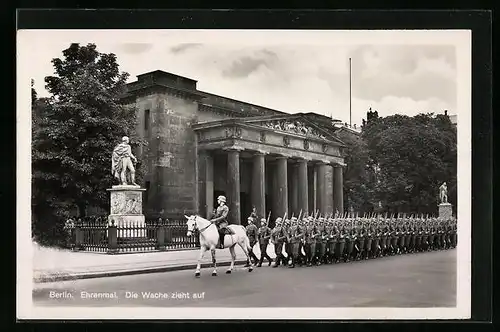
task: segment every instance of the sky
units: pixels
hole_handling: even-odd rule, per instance
[[[31,34],[29,52],[34,55],[29,62],[31,76],[35,81],[35,87],[40,97],[49,95],[44,88],[44,77],[53,74],[51,59],[62,57],[62,53],[73,41],[82,44],[95,43],[99,52],[116,54],[120,69],[130,74],[129,82],[136,80],[136,76],[149,71],[162,70],[197,80],[199,90],[291,113],[304,112],[314,112],[350,123],[350,99],[352,111],[352,124],[360,125],[370,107],[382,116],[397,114],[414,115],[427,112],[456,114],[457,104],[457,62],[456,47],[451,43],[437,42],[422,38],[408,42],[403,38],[394,38],[393,42],[386,39],[368,38],[336,38],[326,34],[308,33],[280,35],[271,33],[251,35],[236,32],[229,36],[175,30],[114,34],[91,31],[77,33],[68,31]],[[349,85],[349,58],[351,58],[351,100]]]

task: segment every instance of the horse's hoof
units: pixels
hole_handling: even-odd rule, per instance
[[[195,277],[199,278],[200,276],[200,272],[196,272],[195,275]]]
[[[253,268],[251,266],[248,270],[248,272],[252,272],[253,270]]]
[[[231,270],[227,270],[226,273],[226,274],[230,274],[233,272]]]
[[[212,276],[217,276],[217,274],[218,273],[214,272],[213,271]]]

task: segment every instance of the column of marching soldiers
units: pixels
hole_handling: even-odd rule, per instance
[[[457,244],[457,225],[456,218],[445,219],[420,215],[421,216],[392,215],[391,217],[371,214],[360,217],[351,213],[342,215],[319,216],[319,211],[314,215],[302,216],[302,211],[298,217],[287,218],[287,214],[276,219],[274,228],[268,228],[269,218],[262,218],[260,229],[254,224],[256,217],[254,212],[248,219],[247,233],[252,249],[255,244],[259,244],[261,255],[259,260],[251,249],[250,257],[258,267],[262,266],[263,260],[267,259],[270,267],[273,260],[267,253],[268,244],[273,243],[276,255],[274,267],[283,266],[293,267],[307,265],[307,266],[372,259],[386,256],[407,254],[455,248]]]

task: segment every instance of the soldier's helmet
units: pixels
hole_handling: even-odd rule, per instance
[[[267,220],[265,218],[261,218],[260,223],[261,221],[261,225],[267,225]]]
[[[283,221],[284,220],[280,217],[279,217],[275,220],[275,224],[277,225],[282,223]]]
[[[221,195],[219,196],[218,196],[217,200],[220,201],[224,202],[225,203],[226,201],[226,197]]]
[[[251,223],[253,223],[254,219],[252,217],[248,217],[247,220]]]

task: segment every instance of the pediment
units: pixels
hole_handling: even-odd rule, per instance
[[[337,142],[344,146],[344,143],[338,138],[306,118],[301,114],[294,114],[296,115],[252,117],[243,120],[245,123],[259,126],[270,129],[287,133],[291,133],[312,138]]]
[[[271,120],[258,122],[252,124],[275,130],[291,133],[328,140],[326,135],[316,128],[310,125],[301,119],[282,119],[280,120]]]

